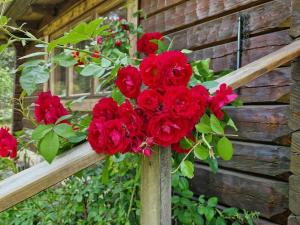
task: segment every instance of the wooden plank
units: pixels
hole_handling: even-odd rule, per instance
[[[141,174],[141,225],[171,225],[171,151],[168,147],[168,149],[162,149],[159,151],[154,151],[150,157],[142,157]]]
[[[237,19],[240,14],[247,14],[250,16],[249,27],[249,31],[253,36],[263,32],[266,33],[271,30],[289,28],[290,10],[290,2],[285,0],[275,0],[243,11],[218,18],[217,19],[193,26],[168,35],[171,38],[175,38],[174,45],[177,49],[182,49],[186,48],[191,49],[195,49],[200,47],[216,45],[218,43],[222,43],[235,40],[237,33]]]
[[[300,225],[300,216],[290,215],[288,219],[288,225]]]
[[[237,137],[232,138],[236,139],[259,141],[276,143],[282,145],[290,145],[290,135],[291,131],[288,127],[288,105],[250,105],[236,108],[234,107],[227,107],[226,110],[236,124],[238,128]],[[231,129],[227,133],[234,133]]]
[[[234,88],[240,87],[254,80],[260,76],[267,73],[299,56],[300,54],[300,41],[298,40],[280,49],[245,66],[240,69],[233,72],[217,80],[220,83],[226,83]],[[217,87],[210,90],[213,93],[217,88]]]
[[[229,205],[231,206],[250,210],[259,211],[263,217],[267,218],[277,223],[283,222],[282,219],[285,218],[288,210],[288,183],[285,182],[272,180],[243,174],[220,169],[217,174],[211,173],[208,167],[200,165],[196,165],[195,176],[192,180],[191,183],[192,190],[199,194],[204,194],[208,197],[213,196],[217,196],[219,199],[221,204]]]
[[[81,2],[69,10],[65,12],[59,17],[49,24],[41,29],[40,33],[46,34],[50,34],[77,19],[81,16],[87,13],[91,10],[96,8],[101,8],[101,11],[104,12],[120,4],[125,2],[125,0],[103,1],[105,0],[86,0],[82,2]]]
[[[289,208],[293,214],[298,215],[300,215],[300,180],[300,176],[292,175],[289,179]]]
[[[91,149],[88,143],[75,147],[74,149],[63,154],[54,160],[50,165],[46,162],[41,163],[10,177],[4,181],[0,182],[0,212],[1,212],[18,203],[63,180],[68,177],[85,168],[92,165],[97,162],[103,159],[106,156],[97,154]]]
[[[294,38],[296,38],[300,36],[300,1],[298,0],[291,0],[292,9],[291,11],[292,15],[291,18],[291,22],[290,35]]]
[[[292,39],[289,37],[287,29],[282,31],[276,32],[261,35],[254,37],[249,38],[243,45],[242,60],[242,66],[244,66],[269,54],[292,42]],[[237,45],[235,41],[195,51],[188,55],[190,61],[208,58],[212,59],[212,63],[211,65],[214,71],[220,71],[226,69],[236,69],[236,61]]]
[[[291,66],[291,71],[293,80],[298,81],[300,81],[300,58],[296,58],[298,59],[295,59]]]
[[[294,132],[292,136],[291,153],[291,166],[290,168],[292,173],[298,175],[300,175],[300,132]]]
[[[161,12],[155,14],[142,21],[145,31],[156,31],[161,32],[168,33],[172,30],[177,29],[188,26],[194,23],[200,23],[204,21],[210,20],[214,18],[220,17],[233,12],[234,11],[238,11],[242,9],[249,8],[256,4],[259,4],[267,1],[263,0],[243,0],[245,1],[237,0],[238,1],[226,0],[219,1],[211,0],[204,0],[200,1],[196,0],[190,0],[176,5]],[[142,3],[142,8],[147,10],[149,2],[147,6]]]
[[[300,82],[296,82],[292,87],[291,93],[290,96],[290,102],[289,127],[293,130],[299,130],[300,128]]]
[[[221,160],[219,163],[220,166],[227,169],[232,169],[241,171],[247,173],[264,175],[278,178],[284,180],[288,180],[290,163],[290,148],[281,146],[252,143],[243,142],[237,141],[233,141],[234,149],[234,155],[231,161],[225,161]]]
[[[160,11],[179,3],[188,0],[141,0],[141,9],[149,16]]]

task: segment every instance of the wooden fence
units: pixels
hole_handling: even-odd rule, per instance
[[[67,152],[60,156],[50,165],[45,162],[39,164],[7,179],[0,183],[0,211],[5,210],[14,205],[50,187],[83,169],[88,167],[104,158],[104,155],[98,155],[92,150],[88,144],[82,144]],[[155,154],[142,162],[142,178],[141,190],[142,207],[141,220],[142,225],[171,225],[171,181],[170,150],[166,151],[161,151],[159,154]],[[260,59],[249,64],[248,65],[217,80],[220,83],[225,83],[235,88],[242,86],[262,75],[300,56],[300,39]],[[214,88],[209,91],[212,93],[217,89]]]

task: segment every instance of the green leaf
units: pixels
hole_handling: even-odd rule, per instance
[[[51,163],[57,154],[59,149],[59,138],[55,132],[53,131],[52,131],[45,135],[46,136],[42,139],[41,140],[39,146],[39,152],[48,163]]]
[[[231,159],[233,155],[233,148],[232,144],[228,138],[224,137],[223,137],[218,141],[217,145],[217,149],[218,153],[223,160],[227,160],[226,161]]]
[[[6,44],[1,44],[0,47],[0,53],[4,52],[7,48],[8,46],[7,42]]]
[[[218,163],[217,159],[208,158],[207,161],[213,173],[217,173],[218,169]]]
[[[194,155],[195,153],[195,157],[201,160],[206,160],[209,156],[209,150],[203,146],[201,145],[197,145],[195,148]]]
[[[57,120],[55,124],[58,124],[65,120],[67,120],[73,117],[73,115],[69,114],[67,115],[65,115],[61,117]]]
[[[189,54],[193,52],[192,50],[184,49],[182,49],[181,52],[185,54]]]
[[[207,133],[211,133],[212,131],[211,127],[209,125],[199,122],[201,123],[198,123],[195,127],[198,132],[206,134]]]
[[[76,135],[69,138],[68,139],[69,142],[72,143],[79,143],[85,140],[87,136],[87,134],[83,132],[78,132],[74,134]]]
[[[43,52],[36,52],[29,54],[18,59],[24,59],[40,56],[44,56],[48,54],[49,53]]]
[[[71,137],[75,136],[75,132],[73,130],[71,125],[63,123],[56,125],[54,128],[55,133],[60,136],[66,139],[70,138]]]
[[[222,135],[224,134],[224,130],[220,122],[213,113],[210,118],[210,122],[212,130],[216,133]]]
[[[32,135],[32,139],[35,140],[39,140],[41,139],[48,133],[52,130],[52,126],[50,125],[40,125],[33,131]]]
[[[109,59],[103,58],[102,57],[101,66],[105,68],[106,68],[110,66],[111,66],[111,61],[107,60]]]
[[[224,218],[220,217],[218,217],[216,221],[216,225],[226,225],[226,222]]]
[[[205,219],[206,217],[207,221],[211,221],[213,218],[215,214],[215,213],[214,209],[210,208],[206,208],[205,213]]]
[[[41,84],[47,82],[49,78],[49,71],[43,67],[41,66],[38,66],[34,67],[27,67],[22,70],[22,74],[20,78],[20,83],[22,87],[26,92],[29,96],[30,95],[37,89],[37,84]]]
[[[193,179],[194,173],[194,164],[191,162],[187,160],[186,160],[182,162],[180,166],[181,171],[183,175],[184,176],[185,176],[191,179],[192,177]]]
[[[8,18],[5,16],[0,16],[0,26],[3,26],[7,24],[8,22]]]
[[[227,123],[227,125],[231,127],[236,131],[238,131],[238,130],[234,122],[230,117]]]
[[[58,64],[63,67],[70,67],[76,64],[77,62],[72,56],[63,52],[64,53],[58,54],[60,55],[55,55],[53,58],[54,62]]]
[[[99,77],[103,75],[105,71],[105,68],[99,66],[95,64],[90,64],[86,66],[85,66],[83,70],[82,70],[80,74],[83,76],[95,76]]]
[[[120,91],[118,88],[114,88],[112,92],[112,97],[119,105],[123,103],[125,101],[125,97],[124,96]]]
[[[187,150],[187,149],[191,149],[193,147],[193,143],[192,140],[191,140],[186,137],[185,137],[181,139],[180,142],[180,148]]]
[[[216,197],[211,197],[210,199],[209,197],[208,203],[207,203],[209,207],[213,207],[212,208],[217,206],[218,202],[218,198]]]

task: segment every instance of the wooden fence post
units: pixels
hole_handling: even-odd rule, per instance
[[[141,225],[171,225],[171,152],[170,148],[166,148],[152,153],[151,157],[145,157],[142,159],[141,178]]]
[[[299,167],[300,161],[300,104],[300,57],[292,63],[292,70],[291,70],[293,81],[294,79],[295,83],[292,88],[290,96],[290,107],[289,122],[289,126],[294,132],[292,136],[291,151],[291,164],[290,169],[293,174],[289,179],[289,208],[292,213],[288,220],[288,225],[300,225],[300,165]],[[291,21],[290,36],[294,39],[300,39],[300,0],[292,0],[292,14]]]

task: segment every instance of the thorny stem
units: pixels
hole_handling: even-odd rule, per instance
[[[44,41],[37,38],[31,34],[18,28],[14,28],[6,25],[2,27],[4,28],[0,28],[3,31],[11,37],[12,37],[19,41],[30,41],[35,42],[41,44],[49,45],[49,42]],[[67,49],[69,50],[83,52],[91,55],[95,53],[90,51],[89,51],[71,47],[60,45],[56,45],[56,47],[63,49]],[[27,38],[19,37],[13,34],[6,29],[4,27],[19,31],[27,36]],[[113,63],[114,63],[114,61],[108,57],[100,53],[99,54],[99,55]]]
[[[203,140],[201,140],[197,142],[185,156],[182,160],[179,165],[175,170],[171,172],[172,174],[176,173],[179,169],[183,161],[184,162],[186,160],[191,153],[192,152],[193,152],[196,147],[197,146],[202,143],[203,143]]]

